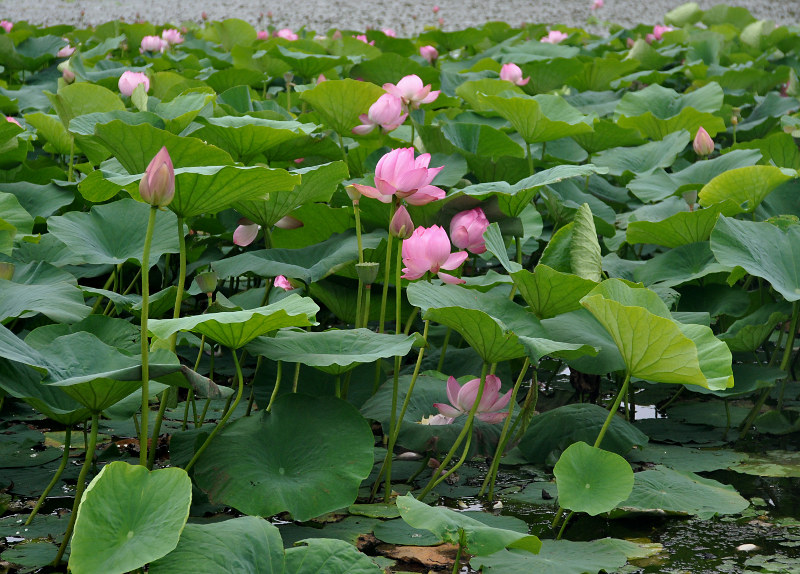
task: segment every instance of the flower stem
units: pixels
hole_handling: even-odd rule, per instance
[[[176,299],[173,311],[173,318],[176,319],[180,317],[182,299],[185,287],[186,269],[187,264],[186,247],[184,232],[184,222],[183,217],[178,216],[177,220],[179,245],[179,267]],[[170,337],[170,348],[174,353],[177,339],[177,332]]]
[[[270,412],[274,401],[279,391],[282,375],[282,361],[278,359],[277,364],[277,369],[276,378],[273,391],[270,397],[270,400],[266,408],[266,412]]]
[[[147,327],[149,310],[149,260],[156,215],[158,207],[152,205],[149,216],[142,259],[142,299],[141,322],[141,334],[142,386],[142,406],[141,423],[139,436],[140,446],[140,464],[146,467],[148,459],[148,435],[149,427],[148,423],[149,405],[149,340]]]
[[[68,425],[65,430],[64,451],[60,464],[52,479],[41,495],[31,513],[24,524],[26,526],[30,525],[42,505],[45,501],[47,496],[58,481],[66,467],[69,458],[72,427]]]
[[[442,346],[439,360],[437,366],[437,371],[442,372],[443,367],[447,348],[448,348],[449,340],[452,332],[452,328],[448,327],[446,331]]]

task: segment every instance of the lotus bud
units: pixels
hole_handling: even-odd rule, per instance
[[[396,211],[389,225],[389,233],[394,237],[402,239],[408,239],[413,234],[414,228],[413,222],[406,208],[401,205]]]
[[[699,127],[699,128],[693,142],[693,148],[697,155],[702,157],[706,157],[714,151],[714,141],[703,127]]]
[[[166,147],[162,147],[161,149],[151,161],[146,170],[144,176],[140,182],[139,191],[143,200],[151,205],[160,207],[168,205],[172,200],[174,196],[175,186],[175,177],[173,164]]]
[[[694,211],[694,206],[697,201],[698,192],[697,190],[683,192],[682,196],[685,201],[689,207],[690,211]]]
[[[372,285],[377,278],[380,266],[380,263],[375,262],[356,263],[356,271],[359,278],[364,285]]]
[[[195,277],[195,281],[202,292],[208,294],[209,296],[216,290],[218,281],[218,275],[215,271],[202,272]]]
[[[11,280],[14,274],[15,268],[15,264],[8,262],[0,262],[0,279]]]
[[[420,47],[420,55],[427,61],[432,64],[439,56],[439,54],[435,47],[431,45],[428,45]]]
[[[74,73],[69,68],[65,68],[62,72],[62,77],[65,82],[65,83],[70,84],[74,82],[76,77]]]
[[[275,227],[288,230],[300,228],[304,225],[302,221],[292,216],[287,215],[282,218],[275,223]]]
[[[284,275],[280,275],[275,277],[273,284],[276,287],[283,289],[284,291],[288,291],[294,289],[294,287],[288,279]]]
[[[352,201],[354,205],[358,205],[359,200],[361,196],[360,191],[356,187],[352,185],[345,186],[345,190],[348,196]]]

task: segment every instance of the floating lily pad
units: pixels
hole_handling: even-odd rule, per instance
[[[514,572],[535,572],[539,574],[575,574],[598,573],[602,571],[615,571],[626,564],[627,558],[624,553],[604,543],[600,540],[588,542],[577,542],[566,540],[542,540],[542,550],[536,556],[517,550],[503,550],[490,556],[473,558],[470,563],[473,568],[482,567],[487,574],[504,574]]]

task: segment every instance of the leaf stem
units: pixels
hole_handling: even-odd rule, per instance
[[[70,447],[72,428],[71,426],[67,426],[65,430],[64,451],[60,464],[52,479],[41,495],[31,513],[24,524],[26,526],[30,525],[34,518],[45,501],[47,496],[57,483],[65,469],[68,462],[70,451]]]

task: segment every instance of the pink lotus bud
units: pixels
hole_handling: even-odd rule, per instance
[[[118,84],[119,90],[122,95],[130,97],[135,89],[140,84],[144,84],[145,93],[148,92],[150,87],[150,81],[146,74],[142,72],[125,71],[120,77]]]
[[[9,21],[5,20],[0,20],[0,28],[4,29],[6,33],[10,33],[13,27],[13,23]]]
[[[551,30],[548,35],[541,38],[540,42],[546,43],[557,44],[561,42],[567,38],[569,35],[558,30]]]
[[[427,45],[420,47],[420,55],[427,61],[432,64],[439,56],[439,54],[435,47]]]
[[[20,123],[15,118],[11,117],[6,117],[6,121],[10,123],[16,124],[17,126],[22,127]]]
[[[280,276],[276,276],[273,282],[273,285],[286,291],[294,289],[292,285],[286,277],[282,275],[278,275]]]
[[[443,282],[451,284],[458,284],[465,283],[464,280],[443,272],[441,270],[455,270],[465,261],[468,256],[466,252],[451,253],[450,241],[445,230],[436,224],[429,228],[419,227],[415,229],[411,237],[402,242],[402,261],[405,266],[402,277],[409,280],[414,280],[423,277],[427,272],[436,273]]]
[[[261,30],[263,31],[257,31],[257,39],[262,40],[267,40],[269,37],[269,32]]]
[[[444,25],[444,20],[441,16],[439,19],[438,17],[438,23],[440,27]]]
[[[64,81],[68,84],[69,84],[73,83],[76,77],[74,73],[68,68],[65,68],[62,72],[62,77]]]
[[[288,230],[300,228],[304,225],[302,221],[292,216],[288,215],[280,219],[275,223],[275,227]]]
[[[512,82],[516,85],[521,86],[525,85],[530,81],[530,77],[523,79],[523,74],[521,69],[515,63],[507,63],[502,66],[500,73],[500,79]]]
[[[382,31],[386,36],[391,37],[396,37],[396,32],[394,29],[390,28],[382,28]]]
[[[323,74],[320,74],[318,77],[316,83],[318,84],[328,80],[327,79]]]
[[[626,41],[626,44],[629,49],[634,47],[635,43],[634,39],[629,37],[628,37]]]
[[[593,0],[593,2],[591,6],[591,10],[597,10],[604,7],[604,0]]]
[[[342,34],[340,30],[335,30],[331,37],[334,40],[338,40],[342,39]]]
[[[434,14],[438,14],[440,10],[440,8],[438,5],[434,5],[432,9],[432,10]]]
[[[216,290],[218,282],[218,274],[213,271],[208,271],[206,272],[200,273],[195,277],[195,281],[202,292],[208,294],[209,296]]]
[[[273,15],[272,11],[268,11],[266,14],[268,19],[271,20],[273,19]]]
[[[206,20],[208,19],[208,16],[206,12],[204,11],[202,11],[201,14],[201,19],[205,21]]]
[[[388,93],[382,95],[369,109],[368,113],[360,115],[359,118],[363,124],[352,129],[353,133],[364,135],[371,132],[375,126],[379,126],[387,132],[395,129],[404,122],[408,114],[403,112],[403,101],[397,96]]]
[[[653,29],[653,36],[655,40],[661,40],[664,33],[675,30],[669,26],[655,25]]]
[[[450,234],[453,245],[460,249],[465,249],[475,254],[480,254],[486,251],[485,241],[483,235],[489,225],[489,222],[480,206],[473,209],[460,212],[453,217],[450,224]]]
[[[162,39],[170,45],[178,44],[183,42],[184,40],[180,32],[176,29],[166,29],[162,31]]]
[[[173,200],[175,189],[175,177],[173,163],[166,147],[162,147],[160,151],[154,157],[146,169],[144,176],[140,182],[139,189],[140,194],[143,200],[151,205],[160,207],[168,205]]]
[[[693,142],[693,148],[698,156],[705,157],[711,154],[715,150],[714,142],[706,130],[702,126],[698,130]]]
[[[294,41],[298,39],[298,35],[288,28],[284,28],[275,32],[275,36],[281,38],[285,39],[289,41]]]
[[[58,51],[57,56],[59,58],[67,58],[71,56],[75,51],[75,47],[70,46],[72,45],[67,44],[66,46],[62,48]]]
[[[144,36],[142,39],[140,49],[140,53],[149,52],[163,52],[169,44],[161,38],[157,36]]]
[[[408,239],[412,234],[414,230],[413,222],[405,206],[400,206],[396,211],[389,225],[389,233],[394,237],[402,239]]]

